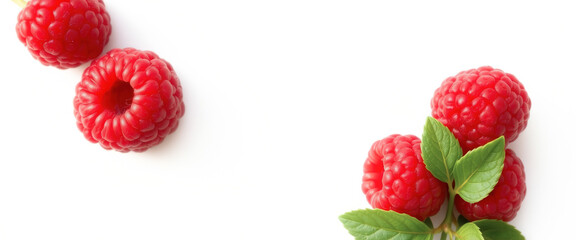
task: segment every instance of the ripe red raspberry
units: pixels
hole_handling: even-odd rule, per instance
[[[496,219],[506,221],[510,221],[515,217],[521,206],[526,194],[526,190],[524,166],[521,161],[512,150],[506,148],[506,153],[503,170],[498,182],[492,192],[485,198],[479,202],[473,204],[466,202],[457,195],[455,202],[456,209],[467,219],[471,221],[482,219]]]
[[[485,144],[503,135],[507,144],[514,141],[526,127],[531,106],[531,102],[523,85],[513,75],[491,67],[486,66],[461,72],[455,76],[447,78],[435,92],[431,102],[432,116],[449,128],[456,137],[465,152]]]
[[[369,203],[375,208],[405,213],[421,220],[434,215],[438,212],[447,195],[447,185],[436,179],[426,168],[422,158],[420,145],[421,141],[418,137],[411,135],[391,135],[374,143],[369,151],[369,155],[364,164],[364,171],[362,189]]]
[[[74,100],[74,114],[77,120],[78,127],[89,141],[96,143],[97,142],[106,149],[112,149],[122,152],[132,151],[140,152],[158,144],[169,134],[176,130],[179,120],[184,113],[184,104],[182,100],[182,88],[179,80],[171,65],[152,52],[128,48],[126,49],[115,49],[96,60],[84,71],[81,82],[78,83]]]
[[[31,0],[19,14],[16,30],[19,39],[28,49],[32,56],[46,66],[54,66],[61,69],[76,67],[99,56],[108,42],[111,31],[110,18],[102,0]]]

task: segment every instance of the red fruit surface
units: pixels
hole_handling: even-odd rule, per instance
[[[526,188],[524,167],[521,161],[512,150],[506,148],[506,153],[503,170],[498,182],[492,192],[485,198],[479,202],[473,204],[466,202],[457,195],[455,202],[456,209],[467,219],[471,221],[482,219],[496,219],[506,221],[511,221],[517,214],[526,195]]]
[[[128,48],[126,49],[114,49],[92,63],[84,72],[81,80],[76,87],[76,95],[74,99],[74,114],[77,120],[78,127],[89,141],[99,144],[106,149],[112,149],[122,152],[132,151],[141,152],[162,142],[166,136],[176,130],[179,120],[184,115],[184,104],[182,100],[182,88],[179,80],[171,65],[152,52]]]
[[[432,116],[444,124],[456,137],[465,152],[485,144],[503,135],[507,144],[514,141],[522,131],[526,128],[531,108],[531,101],[523,85],[513,75],[491,67],[487,66],[460,72],[455,76],[447,78],[435,92],[431,102]]]
[[[370,149],[368,157],[364,164],[364,173],[362,181],[362,190],[372,207],[387,210],[392,210],[401,213],[405,213],[421,220],[434,215],[438,212],[447,195],[447,188],[446,184],[436,179],[426,168],[422,158],[420,145],[421,141],[418,137],[411,135],[391,135],[383,139],[375,142]]]
[[[110,18],[102,0],[31,0],[19,14],[17,20],[16,30],[18,38],[28,49],[32,56],[46,66],[52,66],[63,69],[76,67],[97,57],[102,53],[104,47],[108,42],[111,31]]]

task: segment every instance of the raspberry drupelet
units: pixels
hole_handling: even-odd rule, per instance
[[[179,120],[184,115],[184,104],[182,100],[182,88],[178,77],[170,64],[152,52],[128,48],[124,49],[114,49],[92,63],[84,72],[81,80],[76,87],[76,95],[74,99],[74,113],[80,130],[89,141],[100,144],[104,149],[112,149],[122,152],[134,151],[141,152],[162,142],[166,136],[176,130]]]
[[[94,59],[100,55],[108,42],[111,31],[110,17],[105,8],[103,0],[30,0],[18,15],[16,29],[18,38],[27,48],[33,57],[46,66],[53,66],[62,69],[73,68]]]
[[[420,145],[421,141],[418,137],[411,135],[391,135],[374,143],[369,151],[369,155],[364,164],[364,173],[362,181],[362,190],[372,207],[387,210],[392,210],[401,213],[405,213],[421,220],[434,215],[439,211],[442,204],[447,196],[447,185],[437,179],[427,170],[422,158]]]

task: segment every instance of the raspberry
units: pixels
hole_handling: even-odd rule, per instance
[[[506,148],[506,154],[503,171],[499,180],[492,192],[485,198],[479,202],[473,204],[466,202],[457,195],[455,202],[456,209],[467,219],[471,221],[482,219],[496,219],[506,221],[511,221],[516,215],[526,194],[526,190],[524,166],[521,161],[512,150]]]
[[[513,75],[491,67],[487,66],[460,72],[455,76],[447,78],[435,92],[431,102],[432,116],[449,128],[456,137],[465,152],[485,144],[503,135],[507,143],[513,142],[526,127],[531,106],[531,102],[523,85]]]
[[[100,55],[108,41],[111,31],[110,18],[102,0],[31,0],[19,14],[16,29],[18,38],[28,49],[32,56],[46,66],[54,66],[61,69],[73,68],[91,60]]]
[[[364,171],[362,189],[369,203],[375,208],[405,213],[421,220],[434,215],[438,212],[447,195],[447,186],[435,178],[426,168],[422,158],[420,145],[421,141],[418,137],[411,135],[391,135],[383,139],[375,142],[372,146],[369,155],[364,164]]]
[[[178,78],[171,65],[152,52],[127,48],[112,50],[92,63],[84,72],[81,80],[76,87],[76,95],[74,99],[74,113],[80,130],[89,141],[100,144],[104,149],[112,149],[122,152],[132,151],[141,152],[160,143],[169,134],[176,130],[179,120],[184,113],[184,104],[182,100],[182,88]]]

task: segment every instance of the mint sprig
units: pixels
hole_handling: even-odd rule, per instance
[[[339,217],[340,220],[348,230],[350,234],[354,236],[358,240],[396,239],[432,240],[433,235],[433,229],[429,227],[424,223],[415,218],[408,215],[399,213],[392,211],[386,211],[378,209],[367,209],[363,210],[358,210],[349,212],[344,214]]]
[[[458,195],[465,201],[472,203],[478,202],[488,196],[498,182],[503,169],[505,154],[505,141],[503,136],[498,138],[463,155],[463,151],[454,135],[442,123],[429,116],[425,123],[421,146],[423,160],[427,168],[435,178],[447,184],[448,192],[448,205],[444,220],[435,228],[429,218],[424,222],[405,214],[377,209],[356,210],[344,214],[339,217],[345,228],[358,240],[413,239],[432,239],[435,234],[441,233],[441,239],[482,240],[521,240],[525,239],[517,229],[505,222],[497,220],[481,220],[469,222],[460,215],[457,220],[453,214],[455,197]]]

